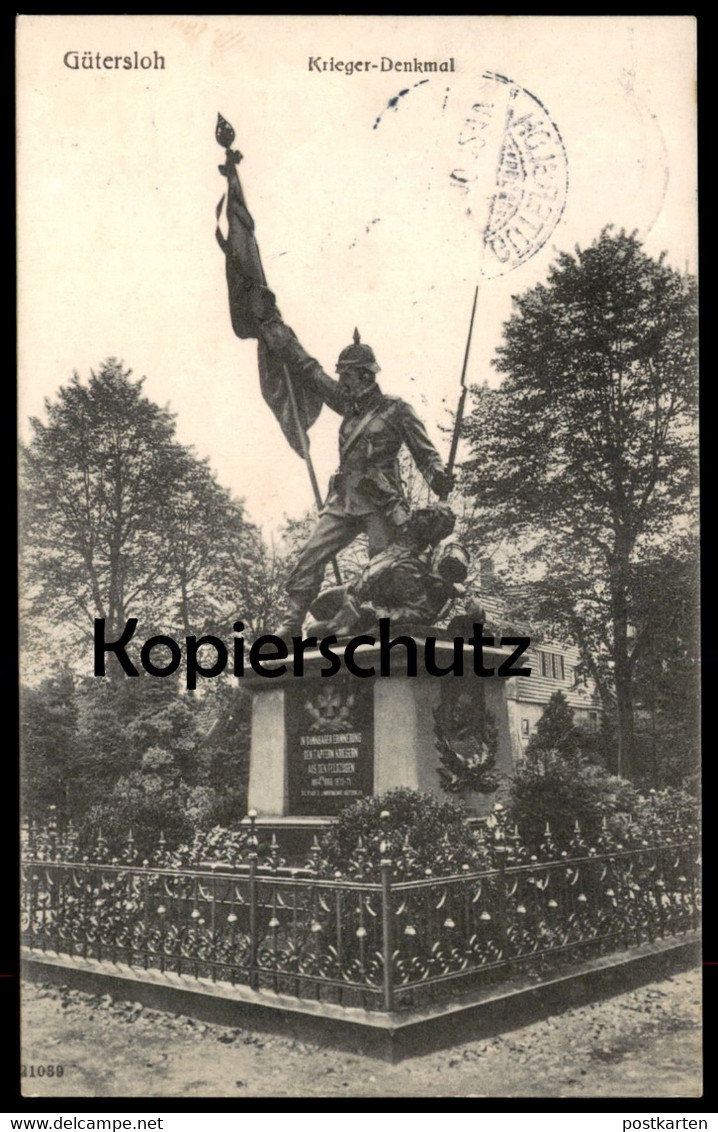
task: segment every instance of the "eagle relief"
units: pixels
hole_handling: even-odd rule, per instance
[[[312,718],[312,722],[309,726],[309,730],[315,732],[322,732],[334,730],[338,727],[349,730],[352,726],[351,721],[351,714],[356,698],[356,692],[348,688],[328,687],[320,687],[314,696],[306,697],[305,709]]]

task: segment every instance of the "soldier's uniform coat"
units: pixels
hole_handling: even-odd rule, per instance
[[[287,584],[290,597],[306,605],[315,597],[321,583],[326,563],[364,530],[368,536],[370,557],[384,549],[396,537],[397,529],[408,517],[409,509],[405,499],[398,461],[399,452],[405,443],[422,474],[429,484],[443,469],[443,463],[422,422],[412,408],[401,399],[384,395],[374,382],[370,382],[365,397],[356,405],[336,380],[327,375],[317,361],[309,356],[289,328],[275,324],[267,340],[273,351],[279,346],[295,384],[316,396],[342,417],[339,435],[339,468],[330,482],[328,495],[318,522]]]

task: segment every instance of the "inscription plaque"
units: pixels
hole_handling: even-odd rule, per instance
[[[334,680],[329,684],[305,680],[301,686],[288,688],[285,695],[285,723],[287,742],[289,814],[300,816],[333,816],[346,806],[373,793],[373,686]]]

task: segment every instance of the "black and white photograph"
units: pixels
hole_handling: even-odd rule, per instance
[[[19,16],[17,26],[22,1098],[313,1099],[389,1098],[698,1099],[703,1095],[701,1046],[696,83],[696,23],[691,16]]]

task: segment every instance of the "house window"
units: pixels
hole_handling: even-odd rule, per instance
[[[521,722],[521,738],[528,738],[530,733],[530,723],[528,719],[522,717]]]
[[[564,659],[562,655],[540,651],[539,653],[541,673],[542,677],[564,681],[565,677]]]

